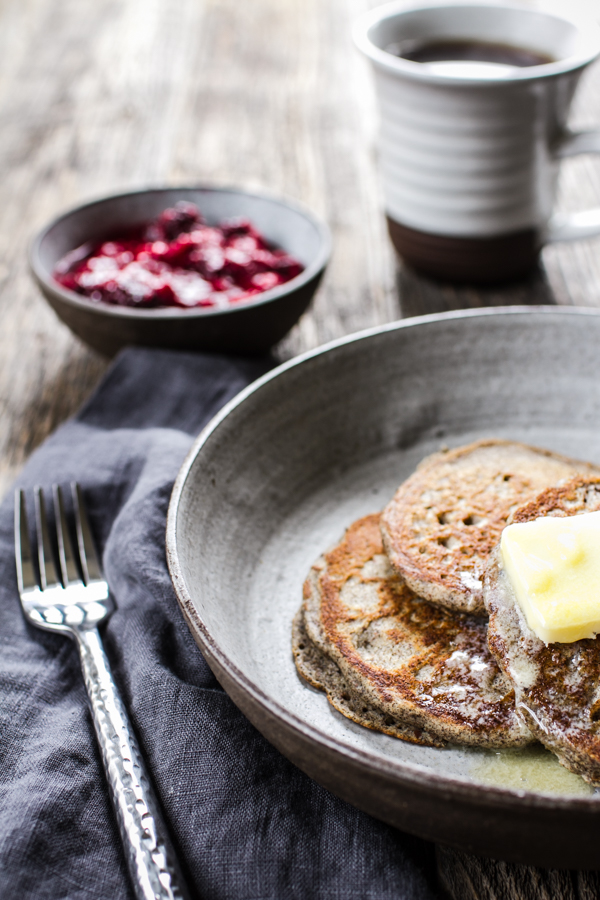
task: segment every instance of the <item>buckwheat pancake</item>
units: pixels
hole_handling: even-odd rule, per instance
[[[482,586],[486,561],[497,543],[509,516],[517,507],[533,499],[544,489],[570,479],[577,475],[600,475],[600,469],[588,463],[567,458],[542,449],[503,440],[489,439],[429,456],[399,488],[382,515],[382,533],[385,547],[392,565],[419,596],[447,608],[477,615],[485,615]]]
[[[357,694],[350,689],[337,664],[318,649],[309,638],[305,627],[303,610],[299,609],[293,624],[293,649],[297,670],[306,681],[314,687],[325,692],[331,705],[347,718],[362,726],[411,742],[427,746],[443,746],[444,742],[422,729],[403,724],[374,706],[370,706]]]
[[[501,667],[514,684],[517,712],[533,733],[547,748],[553,751],[564,766],[590,783],[600,787],[600,639],[585,639],[574,642],[544,644],[529,627],[502,566],[499,548],[493,554],[485,579],[485,601],[490,614],[488,639],[490,648]],[[515,511],[511,521],[526,522],[541,516],[569,516],[600,510],[600,477],[578,478],[563,486],[546,490],[534,500]]]
[[[532,736],[515,714],[511,682],[501,673],[487,647],[487,621],[473,616],[450,613],[417,597],[391,568],[382,545],[379,513],[362,518],[350,526],[340,543],[313,565],[304,587],[304,602],[295,624],[293,646],[298,670],[310,683],[325,690],[334,707],[353,720],[404,739],[430,744],[459,743],[487,747],[521,746],[532,741]]]

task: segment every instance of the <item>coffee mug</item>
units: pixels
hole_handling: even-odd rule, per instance
[[[405,261],[424,274],[455,282],[491,283],[517,279],[531,272],[545,243],[600,235],[600,208],[563,216],[553,213],[560,159],[578,154],[600,152],[600,130],[573,133],[567,126],[569,108],[581,73],[600,53],[600,29],[596,23],[512,5],[470,3],[411,6],[396,1],[365,14],[355,23],[354,42],[373,64],[380,110],[380,159],[389,232],[394,246]]]

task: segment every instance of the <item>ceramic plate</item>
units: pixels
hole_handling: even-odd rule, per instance
[[[253,384],[226,407],[198,438],[178,477],[170,507],[167,538],[168,559],[179,602],[193,634],[213,670],[234,701],[270,741],[313,778],[349,802],[402,829],[478,853],[554,867],[599,867],[600,797],[541,748],[499,752],[457,747],[438,749],[416,746],[354,725],[332,709],[325,697],[297,677],[290,646],[291,621],[301,601],[302,582],[313,561],[359,516],[382,509],[398,485],[428,453],[488,436],[516,439],[600,464],[600,311],[537,307],[470,311],[412,319],[350,337],[287,363]]]

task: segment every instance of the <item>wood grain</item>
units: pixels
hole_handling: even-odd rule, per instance
[[[327,276],[311,310],[277,349],[281,359],[352,331],[407,315],[464,307],[533,302],[600,305],[600,263],[597,240],[546,249],[543,270],[529,283],[498,290],[481,291],[431,283],[396,265],[386,235],[376,161],[376,111],[368,66],[351,45],[350,28],[353,18],[371,4],[366,0],[256,0],[242,5],[235,0],[59,0],[1,0],[0,11],[0,160],[4,174],[0,210],[0,310],[5,327],[0,332],[0,493],[4,490],[30,451],[85,399],[107,363],[85,348],[58,323],[33,286],[26,270],[25,247],[35,230],[60,209],[103,193],[147,184],[208,182],[262,188],[302,199],[329,220],[336,246]],[[593,159],[566,162],[560,202],[563,207],[584,206],[600,194],[600,169]],[[574,114],[576,125],[600,121],[599,92],[600,70],[597,66],[581,89]]]
[[[439,877],[442,886],[453,900],[596,900],[600,895],[600,874],[595,872],[572,872],[540,869],[535,867],[513,864],[477,857],[443,846],[436,846],[436,853]]]
[[[351,20],[377,0],[70,0],[0,0],[0,310],[0,494],[33,449],[87,397],[108,363],[80,344],[55,318],[35,288],[27,272],[26,247],[33,233],[50,217],[69,206],[106,193],[149,184],[218,183],[266,189],[303,200],[331,224],[335,248],[331,264],[313,306],[276,351],[283,359],[336,337],[406,315],[470,307],[525,303],[552,303],[600,306],[600,242],[596,240],[546,248],[540,270],[527,283],[485,291],[439,284],[420,278],[395,262],[385,230],[376,157],[376,110],[368,66],[353,48],[350,37]],[[546,872],[482,860],[441,847],[438,865],[447,890],[456,898],[580,898],[600,897],[597,875]],[[564,163],[559,208],[581,208],[600,202],[600,162],[590,157]],[[600,69],[598,65],[586,75],[574,107],[573,125],[590,127],[600,122]],[[597,16],[597,2],[586,3]]]

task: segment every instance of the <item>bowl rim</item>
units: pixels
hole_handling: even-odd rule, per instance
[[[386,760],[364,749],[350,746],[299,717],[265,692],[250,676],[243,673],[236,663],[218,644],[196,608],[188,590],[179,557],[178,515],[181,498],[199,452],[225,418],[255,392],[287,371],[340,348],[382,333],[432,325],[445,320],[532,315],[600,318],[600,308],[566,307],[546,305],[516,306],[457,310],[414,317],[368,328],[334,340],[284,362],[251,383],[221,408],[195,439],[180,469],[173,487],[168,509],[165,539],[168,568],[179,606],[193,635],[201,645],[201,649],[236,686],[245,697],[283,725],[296,736],[369,770],[373,773],[407,786],[413,785],[424,791],[442,791],[456,799],[478,806],[490,805],[497,809],[510,809],[517,811],[523,807],[546,810],[581,810],[600,816],[600,798],[596,795],[585,796],[559,795],[494,785],[482,786],[461,775],[440,775],[417,763]],[[242,711],[248,716],[246,703]]]
[[[247,189],[229,185],[199,183],[195,184],[149,186],[104,195],[71,207],[54,217],[33,236],[28,246],[28,261],[31,273],[42,290],[48,291],[70,305],[100,317],[115,317],[128,320],[179,319],[203,317],[211,318],[230,315],[264,305],[282,298],[293,290],[301,288],[310,282],[324,270],[331,256],[332,248],[332,237],[328,224],[300,201],[265,191]],[[313,225],[320,239],[320,246],[314,259],[299,275],[286,282],[236,306],[215,309],[210,307],[161,307],[145,309],[96,303],[64,287],[53,278],[41,261],[40,250],[42,243],[51,230],[59,226],[70,217],[84,210],[113,200],[149,194],[160,194],[174,191],[181,192],[201,191],[215,193],[240,194],[269,201],[297,212]]]

